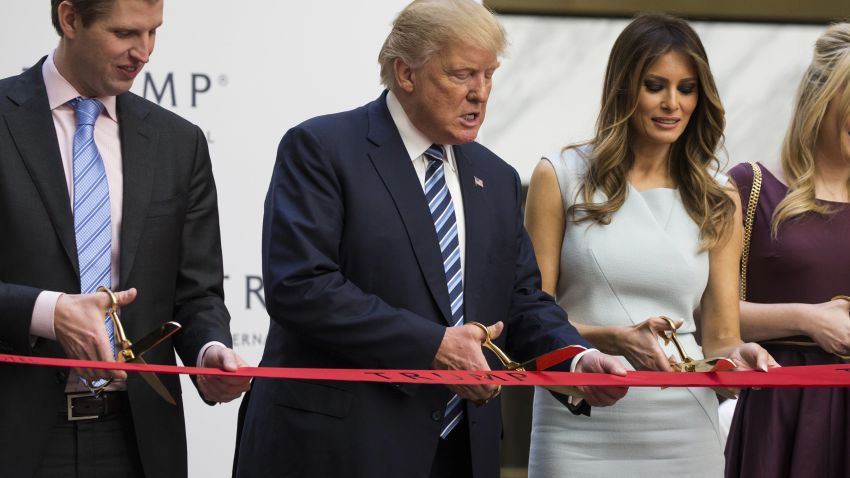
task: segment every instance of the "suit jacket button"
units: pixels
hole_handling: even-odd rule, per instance
[[[433,411],[431,415],[432,420],[436,421],[440,421],[443,417],[443,415],[441,411],[437,410],[438,411]]]

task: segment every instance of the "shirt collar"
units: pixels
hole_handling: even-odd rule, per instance
[[[61,75],[56,66],[54,61],[55,49],[46,59],[42,67],[42,72],[49,104],[51,111],[56,109],[65,105],[71,100],[82,95]],[[104,111],[110,119],[117,122],[116,105],[116,96],[104,96],[95,98],[104,105]]]
[[[434,143],[413,125],[397,98],[391,90],[387,95],[387,106],[393,121],[397,128],[411,161],[414,161],[421,157],[428,148]],[[442,145],[446,151],[446,161],[453,170],[457,170],[450,145]]]

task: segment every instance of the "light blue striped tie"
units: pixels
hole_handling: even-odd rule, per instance
[[[444,153],[441,145],[430,145],[424,154],[428,162],[425,177],[424,193],[431,213],[440,247],[450,300],[453,326],[460,326],[464,324],[463,289],[463,275],[460,258],[460,249],[456,217],[451,195],[446,183],[444,173]],[[454,429],[463,417],[463,400],[457,395],[453,395],[447,404],[443,420],[443,428],[440,435],[443,439]]]
[[[76,112],[77,124],[73,143],[74,224],[80,273],[81,294],[94,293],[99,286],[111,287],[111,217],[108,185],[103,162],[94,140],[94,125],[103,108],[102,104],[94,99],[86,99],[78,97],[69,102]],[[114,328],[111,320],[107,314],[105,320],[106,330],[115,355],[115,343]],[[108,383],[101,379],[85,384],[91,388],[96,389]]]

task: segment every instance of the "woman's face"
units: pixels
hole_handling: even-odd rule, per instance
[[[841,119],[840,102],[837,98],[833,98],[828,104],[827,109],[822,120],[818,134],[817,145],[819,151],[819,155],[825,155],[829,157],[839,158],[846,162],[850,162],[850,117]]]
[[[635,135],[633,146],[637,149],[648,146],[669,146],[679,139],[686,128],[699,99],[698,77],[690,59],[680,52],[671,51],[656,59],[650,66],[641,81],[636,110],[630,119],[630,126]]]

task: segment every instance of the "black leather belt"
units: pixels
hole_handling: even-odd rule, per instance
[[[125,412],[129,410],[129,401],[126,392],[103,392],[96,396],[92,395],[90,392],[78,393],[70,393],[66,394],[66,409],[68,421],[88,420],[100,418]]]

